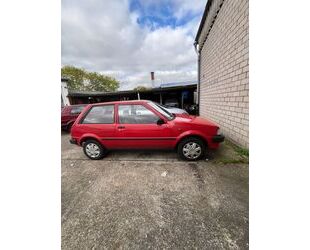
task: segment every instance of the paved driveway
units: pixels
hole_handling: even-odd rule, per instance
[[[99,161],[88,160],[84,155],[80,147],[68,144],[69,135],[62,133],[62,249],[229,249],[248,249],[248,164],[216,164],[212,161],[201,161],[194,163],[178,161],[174,152],[116,152]]]

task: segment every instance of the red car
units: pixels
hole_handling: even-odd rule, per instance
[[[192,161],[200,159],[206,154],[206,149],[214,149],[218,148],[220,142],[224,142],[224,136],[219,133],[219,127],[212,122],[202,118],[185,114],[179,115],[172,114],[160,105],[151,101],[123,101],[92,104],[88,105],[79,116],[72,127],[70,142],[83,147],[85,155],[94,161],[102,158],[107,154],[108,150],[115,149],[176,149],[181,159]]]
[[[80,105],[77,105],[65,106],[62,108],[61,117],[61,128],[64,130],[70,131],[71,128],[73,124],[79,115],[82,111],[87,105],[88,104],[84,104]]]

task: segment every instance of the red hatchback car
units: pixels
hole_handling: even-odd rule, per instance
[[[84,108],[85,106],[86,108],[87,104],[82,104],[80,105],[74,105],[66,106],[62,108],[61,117],[61,128],[64,130],[70,131],[71,128],[73,124],[77,118]]]
[[[91,104],[86,107],[76,120],[71,130],[71,137],[70,142],[83,147],[85,155],[94,161],[102,158],[107,154],[108,150],[115,149],[176,149],[181,159],[192,161],[200,159],[205,155],[207,149],[216,149],[219,145],[219,143],[224,141],[224,136],[219,133],[219,127],[212,122],[202,118],[185,114],[179,115],[175,115],[170,113],[160,105],[151,101],[141,100],[137,101],[123,101],[103,103]]]

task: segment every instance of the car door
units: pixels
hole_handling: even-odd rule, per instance
[[[175,139],[171,137],[171,133],[169,128],[166,123],[162,124],[158,124],[158,120],[161,120],[160,116],[148,107],[144,105],[140,104],[117,104],[117,114],[116,135],[116,139],[118,142],[118,147],[121,148],[169,148],[173,147],[173,142]]]
[[[70,108],[67,106],[66,106],[62,109],[61,114],[61,122],[62,126],[67,125],[67,124],[70,120]]]

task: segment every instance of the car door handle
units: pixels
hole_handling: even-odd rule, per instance
[[[120,129],[124,129],[126,127],[124,126],[119,126],[116,128]]]

